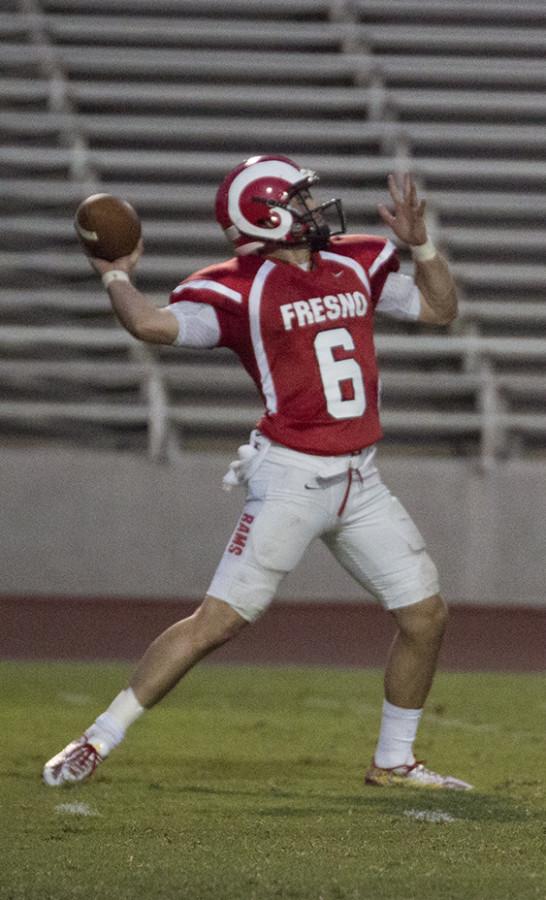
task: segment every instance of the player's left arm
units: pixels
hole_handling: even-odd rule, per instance
[[[420,292],[420,307],[419,322],[435,325],[446,325],[452,322],[457,316],[458,303],[456,285],[447,260],[441,255],[428,238],[425,217],[426,200],[419,200],[414,182],[410,174],[405,174],[402,185],[398,185],[393,175],[389,175],[388,180],[389,193],[394,204],[394,210],[392,214],[385,205],[379,205],[378,210],[381,217],[399,239],[410,246],[414,263],[414,280]]]

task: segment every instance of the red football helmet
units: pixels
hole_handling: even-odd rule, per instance
[[[261,250],[267,244],[286,246],[308,245],[313,249],[324,249],[331,235],[345,232],[345,222],[341,200],[334,199],[315,206],[308,189],[320,179],[310,170],[301,168],[289,158],[278,155],[263,155],[249,158],[234,169],[225,177],[218,189],[216,197],[216,218],[227,237],[234,245],[236,254],[244,255]],[[337,219],[335,230],[330,229],[324,213],[335,208]]]

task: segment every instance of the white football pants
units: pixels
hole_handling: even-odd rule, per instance
[[[272,600],[282,580],[300,561],[311,542],[319,537],[349,574],[387,609],[397,609],[420,601],[439,592],[437,569],[426,551],[424,539],[403,506],[385,487],[373,462],[375,448],[367,448],[359,453],[332,457],[322,457],[305,454],[272,443],[257,433],[253,433],[253,455],[248,447],[240,448],[240,461],[231,465],[231,479],[235,467],[238,482],[247,484],[246,503],[210,585],[207,593],[227,603],[249,622],[258,618]]]

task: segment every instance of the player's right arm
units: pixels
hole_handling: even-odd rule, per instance
[[[137,339],[150,343],[171,344],[178,338],[179,326],[176,316],[167,308],[159,308],[131,283],[131,276],[142,253],[142,241],[131,256],[122,257],[111,262],[96,258],[89,257],[90,264],[102,278],[110,272],[125,273],[127,280],[116,279],[113,275],[106,287],[114,313],[124,328]]]
[[[168,308],[158,308],[130,282],[113,281],[107,288],[111,304],[116,316],[125,329],[135,337],[145,342],[163,344],[173,344],[178,337],[179,329],[177,320]]]

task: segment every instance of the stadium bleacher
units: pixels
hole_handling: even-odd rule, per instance
[[[137,283],[161,304],[181,277],[229,253],[211,212],[217,182],[237,161],[257,152],[283,151],[323,174],[323,193],[343,197],[351,231],[381,231],[375,206],[384,199],[387,172],[411,170],[428,201],[431,233],[451,260],[461,291],[461,315],[454,327],[438,331],[381,323],[377,344],[383,370],[385,442],[394,449],[418,446],[423,452],[475,455],[488,465],[508,456],[542,453],[546,434],[546,356],[543,249],[546,196],[546,67],[546,6],[538,2],[411,0],[231,0],[230,4],[207,0],[5,0],[0,15],[0,224],[4,238],[0,254],[0,425],[5,441],[66,440],[88,446],[147,448],[152,458],[168,455],[170,448],[221,435],[243,435],[260,412],[252,383],[230,355],[142,347],[114,323],[107,301],[84,262],[72,228],[73,209],[84,196],[102,189],[129,199],[142,215],[146,249]],[[412,270],[405,250],[403,267]]]

